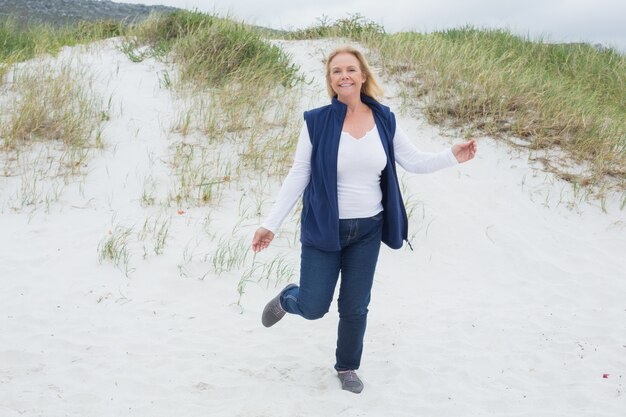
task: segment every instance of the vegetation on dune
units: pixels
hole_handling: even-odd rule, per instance
[[[83,22],[65,26],[55,27],[42,23],[21,26],[12,18],[0,20],[0,86],[2,93],[0,97],[0,150],[6,152],[2,167],[3,175],[18,177],[21,184],[10,202],[12,208],[35,210],[40,207],[50,208],[61,196],[64,188],[71,179],[85,172],[91,149],[103,146],[101,123],[108,117],[108,109],[93,87],[93,76],[73,57],[68,57],[57,64],[49,64],[52,58],[46,55],[56,55],[63,46],[80,44],[121,34],[124,29],[120,23],[107,21]],[[39,58],[27,63],[19,63],[34,57]]]
[[[432,123],[462,127],[470,133],[479,132],[509,140],[517,146],[524,146],[534,150],[563,150],[567,160],[543,159],[548,168],[567,180],[582,186],[616,184],[623,189],[626,184],[626,97],[623,92],[626,84],[626,58],[611,49],[599,50],[589,45],[552,45],[525,39],[501,30],[483,30],[465,28],[430,34],[404,33],[386,37],[371,45],[379,54],[386,73],[404,78],[411,103],[423,103],[424,114]]]
[[[218,86],[231,81],[248,83],[252,85],[261,79],[267,82],[289,86],[299,81],[298,68],[292,64],[279,47],[270,44],[252,27],[223,18],[198,12],[181,12],[164,15],[153,15],[146,21],[136,26],[131,32],[138,44],[149,44],[154,55],[163,56],[171,52],[174,61],[179,65],[182,79],[203,86]]]
[[[93,146],[98,127],[104,116],[99,98],[94,94],[89,82],[89,76],[71,62],[67,62],[57,68],[47,68],[43,61],[30,66],[15,67],[16,63],[44,54],[55,54],[64,46],[71,46],[120,35],[125,30],[121,23],[112,21],[80,22],[71,25],[56,27],[45,24],[35,24],[24,27],[19,26],[11,17],[0,21],[0,86],[4,83],[8,71],[11,70],[11,82],[3,92],[5,97],[2,103],[2,116],[0,120],[0,146],[5,150],[15,150],[23,143],[31,143],[36,140],[56,140],[71,148],[77,149]]]
[[[41,140],[51,140],[60,142],[69,147],[84,148],[95,144],[94,139],[103,115],[100,101],[88,86],[87,75],[83,72],[74,68],[71,62],[50,70],[41,65],[31,69],[25,69],[16,73],[10,90],[13,97],[10,103],[3,106],[4,113],[0,129],[3,149],[17,149],[21,144]]]
[[[29,25],[19,25],[15,19],[9,17],[0,19],[0,63],[5,64],[1,67],[5,68],[12,63],[24,61],[44,53],[55,54],[64,46],[71,46],[122,35],[127,27],[120,21],[96,21],[90,22],[84,21],[62,26],[54,26],[42,23]]]
[[[347,18],[338,19],[334,21],[326,16],[317,19],[317,24],[307,28],[293,31],[287,34],[287,38],[292,39],[310,39],[333,38],[347,38],[356,40],[362,42],[372,38],[384,37],[386,33],[383,26],[368,19],[357,13],[349,15]]]

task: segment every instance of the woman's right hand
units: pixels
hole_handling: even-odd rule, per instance
[[[254,252],[259,252],[264,249],[267,248],[274,237],[274,233],[263,227],[261,227],[255,232],[252,243],[252,247],[251,247]]]

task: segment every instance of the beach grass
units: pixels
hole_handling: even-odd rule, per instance
[[[63,26],[54,26],[42,23],[20,24],[12,17],[0,18],[0,62],[5,67],[9,64],[24,61],[44,53],[55,54],[64,46],[72,46],[83,44],[124,34],[127,26],[122,22],[107,20],[89,22],[85,21]]]
[[[103,118],[103,103],[90,87],[89,76],[70,60],[57,68],[49,69],[43,62],[29,68],[14,69],[13,81],[9,90],[12,99],[3,106],[4,113],[0,125],[1,145],[4,150],[13,150],[25,143],[31,143],[36,140],[50,140],[59,142],[71,148],[82,148],[95,146],[98,127]]]
[[[284,36],[289,39],[296,39],[300,40],[309,39],[334,38],[346,38],[360,41],[362,42],[368,39],[385,36],[386,32],[383,26],[357,13],[351,14],[344,18],[333,20],[326,16],[317,19],[317,23],[307,28],[291,31]]]
[[[107,110],[93,89],[90,77],[73,58],[54,68],[49,68],[44,59],[27,66],[19,66],[17,63],[47,54],[56,55],[63,46],[71,46],[119,35],[125,30],[122,23],[110,21],[83,22],[59,27],[38,23],[19,25],[12,17],[0,19],[0,86],[10,79],[3,92],[2,113],[0,120],[0,148],[6,151],[15,151],[19,148],[37,141],[55,141],[62,144],[67,151],[61,155],[72,156],[64,163],[70,172],[75,172],[85,158],[85,148],[102,145],[100,123],[107,118]]]
[[[289,62],[288,58],[279,48],[268,43],[258,32],[248,25],[229,19],[198,12],[181,11],[165,15],[153,14],[145,21],[133,27],[129,34],[135,37],[138,44],[149,44],[154,55],[163,56],[171,53],[172,60],[180,66],[181,80],[193,82],[195,85],[216,87],[230,82],[253,84],[261,80],[288,86],[297,83],[299,79],[298,68]]]
[[[76,176],[86,173],[91,148],[103,148],[102,123],[109,118],[109,109],[94,88],[93,78],[74,54],[70,54],[58,64],[49,65],[62,47],[88,43],[120,34],[124,31],[121,23],[108,21],[84,22],[58,27],[37,23],[21,25],[10,17],[0,19],[0,86],[2,93],[0,100],[0,150],[6,154],[2,159],[4,177],[18,176],[21,184],[10,200],[10,206],[16,210],[28,209],[31,213],[42,207],[47,211],[60,199],[67,182],[76,181]],[[33,59],[28,63],[21,62]]]
[[[32,65],[16,67],[11,72],[11,82],[5,86],[1,104],[2,112],[0,119],[0,149],[4,154],[2,160],[4,177],[19,176],[21,184],[11,204],[14,209],[28,208],[32,210],[43,207],[47,210],[60,198],[63,189],[70,179],[86,173],[92,149],[103,147],[102,123],[108,115],[101,97],[94,91],[91,76],[72,58],[52,68],[43,60]]]
[[[550,44],[517,36],[503,30],[484,30],[472,28],[463,28],[429,34],[405,33],[376,38],[368,44],[380,54],[380,63],[386,73],[402,81],[409,103],[420,108],[431,123],[462,129],[468,135],[485,134],[506,140],[514,146],[527,148],[535,153],[549,171],[578,186],[593,188],[601,194],[609,188],[625,190],[626,184],[626,69],[626,57],[611,49],[599,49],[587,44],[564,45]]]
[[[130,265],[132,255],[129,249],[129,240],[133,231],[132,227],[128,227],[118,224],[110,230],[108,234],[99,242],[97,250],[99,263],[110,262],[123,272],[127,277],[133,272],[133,268]]]

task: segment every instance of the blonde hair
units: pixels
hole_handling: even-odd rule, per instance
[[[349,53],[356,57],[359,62],[360,69],[365,76],[365,81],[361,87],[361,93],[378,100],[383,97],[383,90],[376,80],[365,58],[361,52],[352,46],[347,45],[338,48],[331,52],[328,56],[325,63],[327,92],[331,98],[335,97],[337,95],[332,88],[330,78],[330,63],[338,54],[345,53]]]

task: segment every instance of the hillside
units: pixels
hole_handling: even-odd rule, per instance
[[[151,12],[171,12],[178,9],[165,6],[150,6],[139,4],[116,3],[106,0],[0,0],[0,17],[14,17],[22,23],[34,21],[58,25],[66,24],[86,20],[90,21],[111,19],[116,20],[130,20],[146,18]]]

